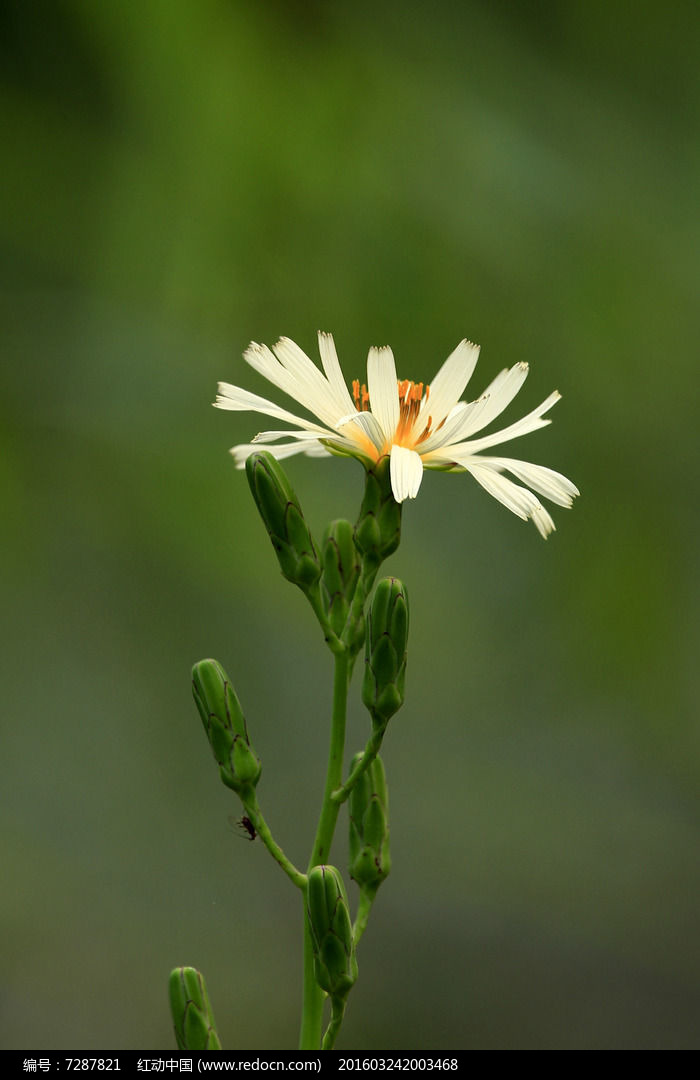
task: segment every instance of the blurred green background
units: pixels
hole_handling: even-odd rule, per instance
[[[241,0],[6,0],[1,4],[2,240],[0,453],[3,689],[0,1046],[25,1049],[174,1048],[165,992],[169,968],[187,962],[205,971],[225,1047],[239,1050],[295,1047],[301,985],[299,897],[259,844],[245,844],[226,824],[237,805],[221,785],[189,693],[190,664],[215,655],[234,676],[264,768],[259,794],[272,828],[295,861],[305,862],[320,797],[332,676],[317,628],[300,593],[284,582],[229,447],[268,425],[262,418],[210,409],[218,378],[270,392],[240,357],[247,343],[289,336],[316,357],[315,330],[332,330],[347,377],[363,376],[368,345],[391,343],[403,376],[427,380],[463,335],[482,344],[474,395],[504,366],[531,361],[530,378],[504,419],[510,423],[559,388],[552,426],[502,451],[561,470],[583,491],[573,511],[553,509],[558,531],[547,543],[465,477],[430,473],[404,515],[404,542],[386,568],[406,580],[413,604],[406,705],[390,726],[384,754],[390,783],[394,869],[375,906],[339,1047],[383,1051],[489,1048],[699,1048],[700,950],[698,835],[698,378],[700,242],[700,20],[696,3],[539,2],[245,3]],[[295,459],[287,469],[315,528],[358,509],[363,475],[355,461]],[[354,683],[350,749],[362,744],[368,724]]]

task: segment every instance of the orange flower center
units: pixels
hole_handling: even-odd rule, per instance
[[[429,398],[430,387],[421,383],[416,383],[410,380],[398,380],[397,385],[400,411],[397,426],[391,443],[411,448],[428,438],[431,433],[431,417],[427,416],[427,421],[419,433],[414,433],[414,426],[419,414],[425,391],[425,400]],[[353,380],[352,387],[354,403],[358,411],[368,411],[370,407],[369,393],[365,384],[360,384],[359,380]]]

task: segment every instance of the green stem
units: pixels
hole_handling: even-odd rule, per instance
[[[332,792],[331,799],[339,805],[346,801],[359,777],[365,772],[377,755],[381,747],[385,728],[374,732],[368,741],[363,752],[363,757],[351,772],[343,785]]]
[[[344,648],[343,644],[332,628],[329,621],[322,601],[319,587],[316,585],[306,592],[306,596],[323,631],[326,642],[334,655],[338,655]]]
[[[360,894],[356,918],[353,928],[353,940],[356,947],[366,928],[371,908],[377,891],[376,887],[373,891],[363,888]]]
[[[325,995],[316,982],[314,968],[314,953],[306,901],[306,896],[304,896],[303,976],[303,998],[302,1019],[299,1044],[300,1050],[318,1050],[321,1038],[323,1008]]]
[[[342,783],[342,776],[346,719],[348,682],[348,652],[344,651],[335,655],[335,663],[331,733],[325,788],[321,812],[308,869],[328,861],[339,809],[338,805],[332,799],[333,792]]]
[[[343,637],[344,644],[349,647],[348,629],[354,627],[363,615],[365,605],[372,588],[380,563],[374,563],[369,570],[367,560],[362,561],[362,570],[353,595],[350,611],[346,626],[346,631]],[[349,677],[351,677],[359,651],[357,647],[351,654],[349,664]]]
[[[315,838],[308,869],[327,863],[340,807],[340,803],[333,800],[332,795],[342,782],[342,777],[349,675],[349,659],[347,651],[344,647],[341,652],[335,652],[335,664],[331,732],[325,789]],[[299,1049],[304,1050],[317,1050],[321,1043],[321,1029],[324,994],[315,981],[312,944],[308,917],[305,910],[304,943],[304,977],[302,1022]]]
[[[325,1050],[332,1049],[333,1047],[343,1019],[345,1008],[345,1001],[334,998],[332,1001],[332,1008],[331,1019],[322,1041],[321,1049]]]
[[[245,799],[244,806],[252,825],[272,856],[287,875],[298,888],[305,890],[307,881],[306,875],[299,871],[294,865],[274,839],[258,805],[254,792],[252,798]]]

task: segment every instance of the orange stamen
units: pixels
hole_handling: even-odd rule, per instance
[[[416,436],[413,429],[419,414],[422,402],[429,398],[430,386],[406,379],[397,381],[397,386],[400,410],[398,424],[392,441],[400,445],[414,446],[427,439],[431,433],[432,416],[428,416],[427,421],[420,434]],[[356,378],[352,383],[352,394],[356,409],[360,411],[368,411],[370,407],[369,393],[365,384],[361,384]]]
[[[416,437],[413,430],[423,399],[424,383],[415,383],[410,380],[399,380],[398,387],[400,413],[394,440],[399,445],[414,445],[428,437],[430,430],[430,419],[420,436]],[[425,399],[429,397],[429,385],[425,390]]]
[[[353,398],[357,411],[369,411],[369,394],[365,384],[360,385],[359,380],[355,379],[352,384]]]

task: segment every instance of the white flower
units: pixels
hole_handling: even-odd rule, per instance
[[[221,382],[215,405],[222,409],[259,412],[295,426],[296,430],[261,431],[251,444],[236,445],[231,451],[240,469],[250,454],[264,445],[278,460],[300,452],[317,457],[338,454],[355,456],[369,466],[388,454],[393,495],[398,503],[417,496],[425,467],[469,472],[481,486],[520,518],[532,520],[544,538],[556,527],[533,491],[566,508],[580,492],[566,477],[546,467],[510,458],[485,456],[479,452],[536,430],[552,422],[541,418],[561,397],[556,391],[525,417],[500,431],[473,438],[503,412],[520,389],[529,371],[526,362],[500,372],[480,397],[468,402],[460,400],[478,360],[479,347],[463,339],[441,367],[429,386],[397,378],[393,353],[389,347],[370,348],[367,363],[367,387],[354,380],[352,396],[345,383],[331,334],[318,333],[323,373],[293,341],[283,337],[272,349],[252,342],[243,356],[251,366],[315,416],[320,424],[298,416],[249,391]],[[528,487],[524,487],[503,475],[505,471]]]

